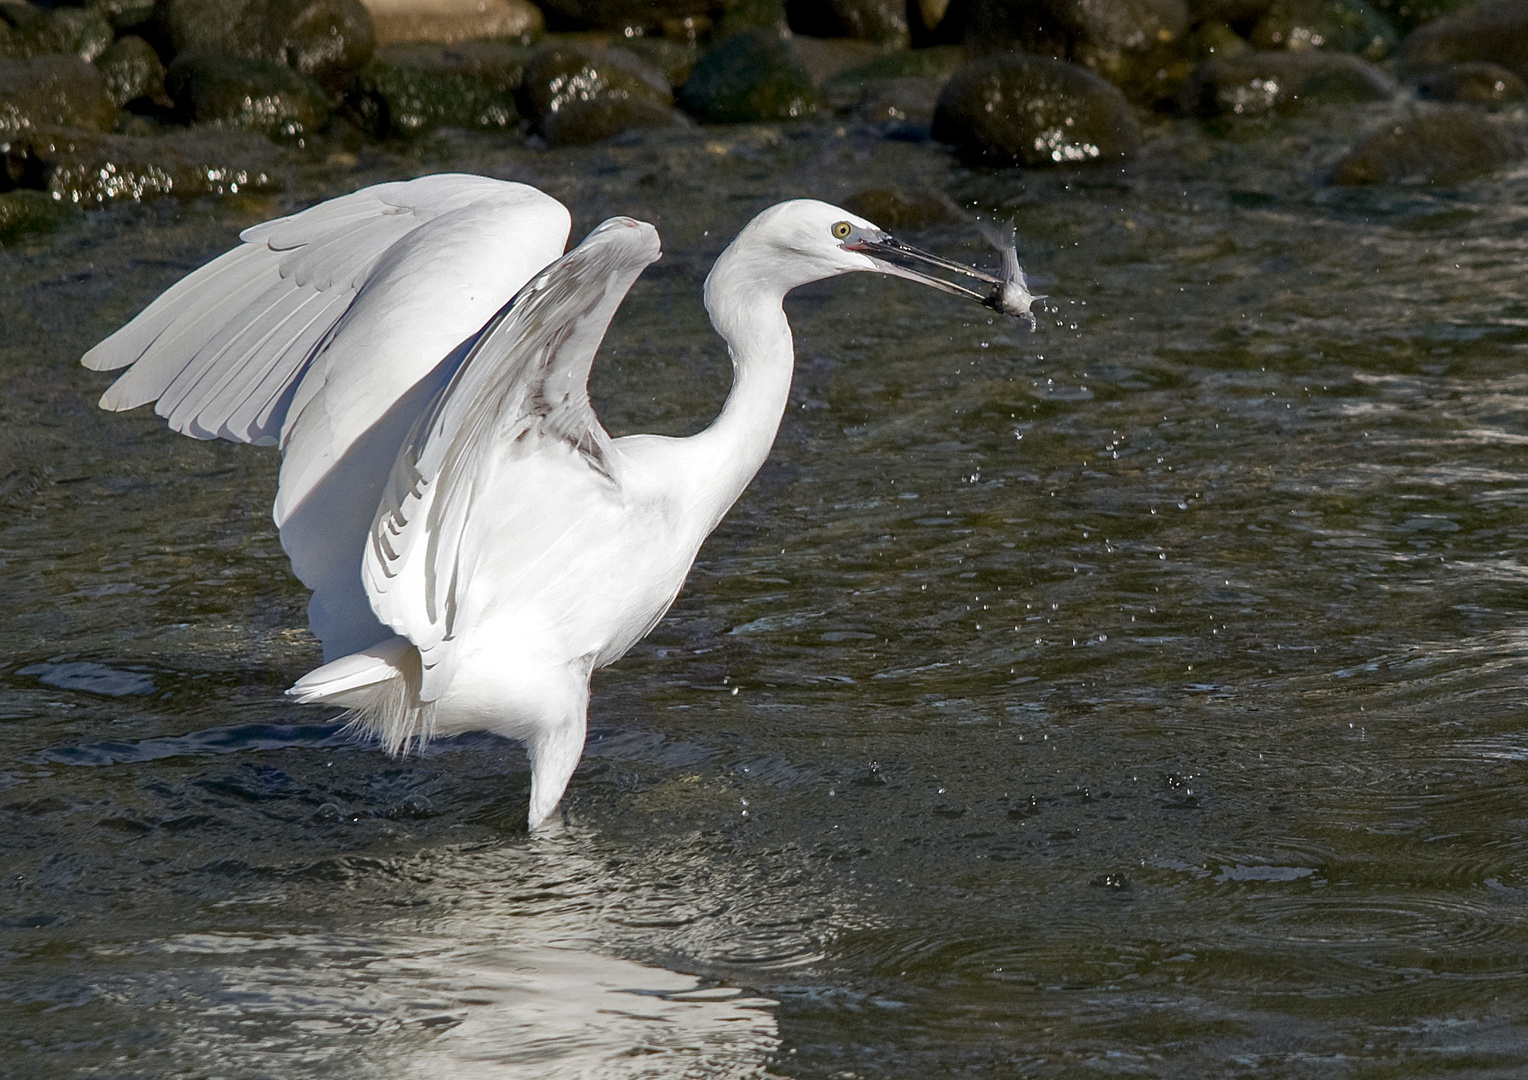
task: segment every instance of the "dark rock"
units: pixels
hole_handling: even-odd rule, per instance
[[[941,225],[957,223],[963,219],[959,211],[941,194],[925,191],[909,191],[895,187],[874,187],[857,192],[844,201],[844,207],[881,227],[892,230],[919,230]]]
[[[1483,114],[1467,109],[1441,108],[1422,112],[1396,123],[1389,124],[1367,136],[1335,166],[1331,179],[1334,184],[1353,185],[1408,182],[1447,183],[1496,169],[1523,158],[1524,148]]]
[[[292,67],[331,92],[342,91],[369,61],[374,48],[374,33],[370,17],[360,0],[163,0],[157,16],[175,53],[210,52],[270,61]]]
[[[68,212],[66,206],[44,191],[22,189],[9,191],[0,195],[0,240],[10,240],[23,233],[43,231],[59,224]]]
[[[105,81],[98,69],[76,56],[46,55],[31,58],[0,60],[0,134],[42,128],[63,127],[97,131],[109,130],[118,111],[107,93]]]
[[[686,111],[708,122],[735,123],[796,119],[812,114],[820,102],[813,80],[787,40],[769,30],[754,30],[734,35],[720,43],[698,61],[678,96]]]
[[[53,198],[67,205],[92,205],[119,199],[137,200],[169,194],[185,197],[277,190],[280,186],[278,148],[258,135],[200,127],[151,138],[116,135],[40,134],[31,137],[33,152],[48,165],[47,187]]]
[[[918,78],[945,81],[973,57],[966,49],[956,46],[935,47],[886,53],[868,61],[834,74],[829,85],[851,84],[891,78]]]
[[[708,17],[716,5],[707,0],[541,0],[540,6],[556,29],[589,29],[623,31],[629,29],[657,32],[662,29],[666,20],[682,20],[688,17]]]
[[[1232,57],[1214,58],[1200,65],[1186,93],[1186,106],[1200,115],[1261,116],[1311,103],[1347,103],[1389,100],[1399,89],[1385,73],[1354,55],[1313,50],[1309,51],[1255,51]]]
[[[329,118],[326,95],[313,81],[284,65],[262,60],[212,53],[191,53],[178,56],[169,68],[164,83],[180,114],[190,121],[261,132],[271,136],[297,138],[323,127]]]
[[[855,38],[904,48],[911,42],[906,0],[786,0],[785,6],[788,25],[792,31],[810,36]]]
[[[697,47],[684,41],[655,37],[642,36],[637,38],[619,40],[614,47],[631,52],[663,75],[672,90],[677,90],[688,78],[699,55]]]
[[[729,8],[715,28],[712,38],[713,43],[719,42],[734,35],[752,30],[770,30],[781,36],[792,34],[784,0],[742,0]]]
[[[1407,37],[1396,55],[1397,65],[1405,71],[1416,72],[1455,63],[1478,61],[1497,64],[1528,80],[1528,0],[1487,0],[1479,4],[1421,27]]]
[[[933,125],[933,138],[951,144],[967,159],[988,164],[1046,165],[1112,161],[1132,154],[1140,145],[1140,130],[1129,106],[1119,89],[1084,68],[1044,57],[1016,53],[993,56],[967,64],[948,81],[940,95]]]
[[[463,42],[452,45],[417,43],[379,47],[371,64],[362,72],[347,99],[347,110],[374,137],[404,137],[441,127],[457,127],[502,130],[517,126],[521,117],[515,100],[532,53],[528,48],[496,42]]]
[[[834,74],[822,87],[823,96],[836,111],[851,111],[867,122],[893,125],[908,124],[923,128],[926,137],[940,89],[950,76],[972,58],[966,49],[956,46],[937,46],[923,49],[892,52]]]
[[[1235,32],[1228,23],[1217,20],[1211,20],[1200,24],[1190,35],[1186,43],[1189,54],[1201,61],[1215,57],[1227,57],[1238,56],[1251,50],[1251,44]]]
[[[1422,25],[1472,6],[1478,0],[1372,0],[1375,7],[1396,23],[1403,33],[1407,33]]]
[[[0,4],[0,20],[6,31],[0,38],[0,54],[15,57],[25,57],[52,54],[72,54],[91,61],[103,52],[113,41],[113,27],[102,14],[82,8],[62,7],[49,11],[20,3]]]
[[[372,0],[369,6],[378,46],[396,43],[422,42],[451,43],[474,40],[490,40],[529,44],[538,39],[545,28],[545,20],[539,8],[527,0]]]
[[[912,138],[915,130],[919,139],[928,138],[943,83],[937,80],[912,78],[873,79],[854,87],[855,99],[847,105],[858,119],[866,123],[885,125],[888,131],[894,131],[902,138]],[[832,98],[835,107],[840,107],[837,98]]]
[[[686,121],[674,108],[668,80],[634,55],[618,50],[598,50],[559,45],[540,49],[526,71],[520,97],[527,115],[550,145],[573,145],[597,142],[628,130],[678,126]]]
[[[1383,60],[1399,44],[1399,33],[1387,18],[1362,0],[1277,0],[1254,28],[1250,36],[1251,44],[1260,49],[1288,48],[1292,49],[1325,48],[1358,54],[1374,63]]]
[[[871,42],[848,38],[816,38],[794,33],[786,38],[787,46],[815,85],[819,87],[846,70],[861,66],[874,59],[885,55],[884,47]]]
[[[1424,100],[1440,102],[1452,102],[1491,106],[1520,100],[1528,95],[1528,82],[1512,72],[1495,64],[1480,62],[1471,62],[1452,65],[1427,72],[1414,80],[1413,86],[1418,97]]]
[[[982,51],[1005,46],[1087,65],[1114,82],[1136,84],[1175,58],[1170,46],[1184,37],[1190,24],[1185,0],[1038,0],[1015,4],[1005,0],[972,0],[965,29],[965,44]]]
[[[86,8],[99,14],[107,19],[114,31],[118,34],[138,32],[147,27],[153,20],[157,4],[155,0],[87,0]]]
[[[165,106],[171,103],[166,93],[164,82],[166,70],[157,53],[147,41],[135,35],[127,35],[117,40],[94,62],[104,79],[107,92],[114,104],[120,107],[138,99],[148,99]]]

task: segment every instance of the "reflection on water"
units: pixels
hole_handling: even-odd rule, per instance
[[[870,176],[1010,217],[1051,306],[1035,337],[897,282],[857,274],[789,300],[800,363],[772,461],[712,540],[669,618],[595,685],[590,750],[568,790],[566,834],[532,841],[521,830],[529,775],[517,747],[475,735],[393,762],[280,696],[317,654],[269,518],[273,456],[166,435],[154,417],[96,412],[102,381],[74,360],[172,278],[293,200],[110,209],[0,260],[0,557],[8,601],[0,641],[0,1057],[40,1076],[282,1075],[548,1074],[551,1053],[572,1073],[823,1076],[1518,1077],[1528,1072],[1527,608],[1523,603],[1528,417],[1528,170],[1449,187],[1334,191],[1310,183],[1352,133],[1318,116],[1249,142],[1218,142],[1176,125],[1123,172],[965,172],[934,149],[826,131],[657,133],[618,147],[534,154],[467,139],[375,164],[377,177],[447,166],[533,179],[569,202],[582,230],[614,212],[657,220],[667,249],[617,318],[593,390],[613,431],[692,431],[724,393],[727,363],[696,299],[711,258],[754,208],[786,196],[844,199]],[[951,225],[908,239],[953,257],[990,258],[974,229]],[[360,178],[316,179],[301,201]]]

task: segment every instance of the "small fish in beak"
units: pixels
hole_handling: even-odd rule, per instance
[[[1046,295],[1037,295],[1030,292],[1026,276],[1019,264],[1016,249],[1016,229],[1010,225],[1005,234],[987,223],[979,223],[984,236],[1002,256],[1003,270],[1002,276],[992,293],[985,301],[986,305],[1005,314],[1025,320],[1031,333],[1037,329],[1037,319],[1030,307],[1036,302],[1046,299]]]

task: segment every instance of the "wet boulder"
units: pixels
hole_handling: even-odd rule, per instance
[[[772,30],[750,30],[724,39],[697,62],[679,94],[680,104],[694,116],[711,123],[738,123],[787,120],[805,117],[818,110],[819,94],[809,71],[792,48],[790,41]]]
[[[706,0],[541,0],[540,6],[557,29],[591,29],[623,32],[629,29],[636,31],[660,31],[666,21],[709,16],[718,5]]]
[[[120,108],[130,102],[146,99],[161,105],[171,104],[164,86],[166,70],[157,53],[147,41],[135,35],[126,35],[113,43],[94,63],[104,78],[107,92],[114,104]]]
[[[60,7],[50,11],[23,3],[11,2],[0,5],[0,55],[26,57],[50,54],[70,54],[92,61],[111,44],[114,34],[113,27],[105,16],[95,11],[76,7]]]
[[[326,125],[329,115],[326,95],[316,83],[287,66],[268,61],[213,53],[188,53],[177,57],[166,72],[165,87],[181,116],[188,121],[260,132],[272,137],[299,138]]]
[[[506,130],[518,126],[520,119],[516,98],[532,53],[525,47],[498,42],[469,41],[448,45],[419,42],[379,47],[370,65],[361,73],[346,100],[347,113],[374,137],[405,137],[442,127]]]
[[[158,0],[87,0],[85,6],[90,10],[99,14],[107,20],[116,34],[141,33],[150,27],[155,15]]]
[[[546,25],[541,10],[528,0],[363,0],[372,18],[377,45],[413,42],[452,43],[471,40],[493,40],[529,44],[541,35]]]
[[[964,40],[969,47],[980,50],[1008,47],[1083,64],[1114,82],[1136,88],[1176,59],[1175,45],[1185,36],[1190,24],[1186,0],[1038,0],[1017,4],[1004,0],[971,0],[965,23]]]
[[[1420,27],[1406,38],[1396,56],[1397,65],[1407,72],[1418,72],[1455,63],[1484,62],[1496,64],[1528,80],[1528,0],[1485,0],[1479,4]]]
[[[679,126],[686,122],[673,106],[673,96],[664,76],[632,54],[617,50],[601,50],[561,44],[540,49],[527,69],[519,98],[529,119],[550,145],[577,145],[601,141],[627,130]]]
[[[109,130],[118,110],[109,96],[104,78],[94,66],[75,56],[46,55],[30,58],[0,60],[0,133],[60,127],[97,131]]]
[[[1351,54],[1317,51],[1271,51],[1257,50],[1234,56],[1212,58],[1199,66],[1184,96],[1188,110],[1203,116],[1229,116],[1256,117],[1290,110],[1305,104],[1366,102],[1389,100],[1399,91],[1393,80],[1377,67]]]
[[[964,66],[947,82],[939,97],[932,128],[933,138],[952,145],[963,158],[985,164],[1034,166],[1115,161],[1135,153],[1141,142],[1140,130],[1128,102],[1116,87],[1081,66],[1034,55],[1015,53],[987,57]]]
[[[971,58],[969,51],[957,46],[937,46],[929,48],[886,53],[835,74],[822,85],[823,96],[836,111],[854,111],[860,118],[873,123],[908,124],[926,128],[931,122],[938,95],[945,82]]]
[[[823,38],[854,38],[896,47],[905,47],[911,42],[906,0],[786,0],[785,6],[788,25],[793,32]]]
[[[1449,107],[1426,110],[1370,133],[1334,167],[1331,180],[1338,185],[1362,185],[1386,183],[1450,183],[1497,169],[1523,158],[1524,146],[1493,123],[1489,117],[1473,110]]]
[[[279,149],[259,135],[205,128],[176,130],[156,137],[70,133],[39,134],[32,137],[32,151],[47,164],[47,190],[60,204],[88,206],[121,199],[139,200],[164,195],[191,197],[275,190],[280,187]]]
[[[687,80],[699,55],[698,48],[683,41],[659,37],[643,36],[621,40],[613,46],[632,53],[663,75],[672,91],[677,91]]]
[[[1463,103],[1490,107],[1522,100],[1528,96],[1528,82],[1514,73],[1495,64],[1480,62],[1471,62],[1451,65],[1425,72],[1413,80],[1412,85],[1417,97],[1426,101]]]
[[[328,92],[341,92],[370,59],[375,45],[371,18],[360,0],[162,0],[156,19],[176,54],[191,52],[218,53],[283,64],[311,78]]]
[[[883,228],[895,231],[917,231],[937,226],[958,223],[964,218],[957,208],[941,193],[922,190],[910,190],[894,186],[878,186],[860,190],[844,200],[844,207]]]
[[[1260,49],[1299,49],[1322,48],[1355,53],[1372,62],[1379,62],[1391,53],[1399,43],[1400,35],[1389,19],[1363,0],[1277,0],[1251,31],[1250,43]]]

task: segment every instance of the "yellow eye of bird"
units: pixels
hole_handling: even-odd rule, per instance
[[[840,221],[832,226],[832,233],[835,238],[842,239],[847,238],[851,231],[851,225],[845,221]]]

